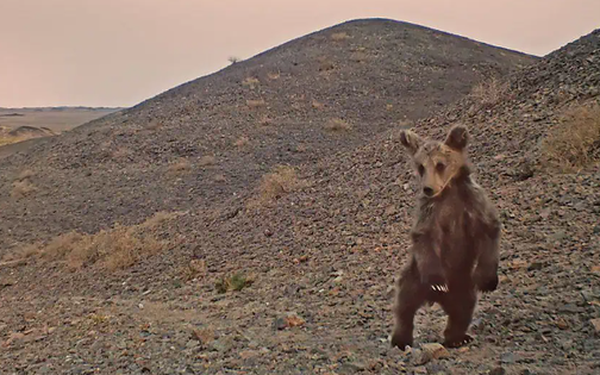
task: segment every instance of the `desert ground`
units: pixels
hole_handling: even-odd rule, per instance
[[[0,374],[598,374],[600,368],[600,28],[540,58],[407,23],[378,19],[351,21],[312,33],[151,98],[133,107],[111,113],[55,136],[41,138],[0,158]],[[404,351],[390,347],[394,282],[408,255],[418,185],[410,161],[399,140],[399,131],[409,128],[427,138],[441,139],[458,122],[468,127],[472,139],[468,147],[476,178],[498,210],[503,227],[498,290],[481,296],[469,331],[475,341],[457,350],[439,346],[447,315],[437,306],[424,307],[415,318],[415,345]]]
[[[47,108],[0,108],[0,145],[14,143],[38,137],[55,135],[62,132],[117,111],[119,108],[97,108],[75,107],[49,107]]]

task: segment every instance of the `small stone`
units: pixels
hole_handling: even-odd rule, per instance
[[[568,322],[561,318],[556,322],[556,326],[562,330],[565,330],[569,328],[569,326]]]
[[[421,345],[421,348],[425,351],[430,353],[433,359],[446,358],[450,357],[450,354],[448,350],[442,345],[438,343],[427,343]]]
[[[532,262],[528,267],[528,271],[541,270],[543,268],[543,264],[540,262]]]
[[[597,319],[593,319],[590,321],[595,330],[596,333],[600,333],[600,318],[595,318]]]
[[[285,318],[279,317],[280,318],[276,318],[273,324],[273,328],[276,330],[282,330],[286,328],[287,326],[287,322]]]
[[[417,374],[427,374],[427,370],[425,366],[419,366],[414,368],[414,373]]]
[[[504,375],[506,374],[506,370],[502,367],[497,367],[493,369],[489,372],[489,375]]]
[[[510,353],[503,353],[500,358],[500,362],[504,364],[514,364],[516,361],[515,355],[514,354],[509,352]]]

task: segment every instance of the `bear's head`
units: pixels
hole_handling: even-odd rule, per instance
[[[459,173],[467,161],[466,148],[469,136],[467,128],[461,125],[454,125],[450,130],[444,142],[432,140],[425,140],[411,130],[403,130],[400,134],[400,141],[410,154],[418,177],[420,181],[422,194],[427,197],[431,198],[436,197],[442,193],[446,187],[450,185],[452,181]]]

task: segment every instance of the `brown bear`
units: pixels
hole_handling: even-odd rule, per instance
[[[459,347],[473,340],[467,333],[477,299],[477,291],[486,292],[494,291],[498,284],[499,245],[501,226],[495,209],[490,202],[481,186],[474,182],[467,156],[466,148],[469,136],[466,128],[460,124],[451,128],[444,142],[424,140],[412,131],[406,129],[400,133],[400,142],[410,153],[420,184],[420,194],[418,198],[417,217],[411,232],[410,259],[402,271],[397,283],[396,302],[394,308],[395,324],[391,338],[392,347],[397,346],[401,349],[413,345],[414,316],[418,309],[426,303],[439,303],[448,315],[448,320],[444,335],[444,346],[452,348]]]

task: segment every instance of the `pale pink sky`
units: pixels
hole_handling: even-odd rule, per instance
[[[380,17],[415,23],[496,45],[538,55],[544,55],[600,27],[600,0],[305,0],[301,1],[265,0],[0,0],[0,107],[71,105],[110,106],[130,106],[184,82],[215,71],[227,65],[229,55],[245,59],[294,38],[350,19]]]

